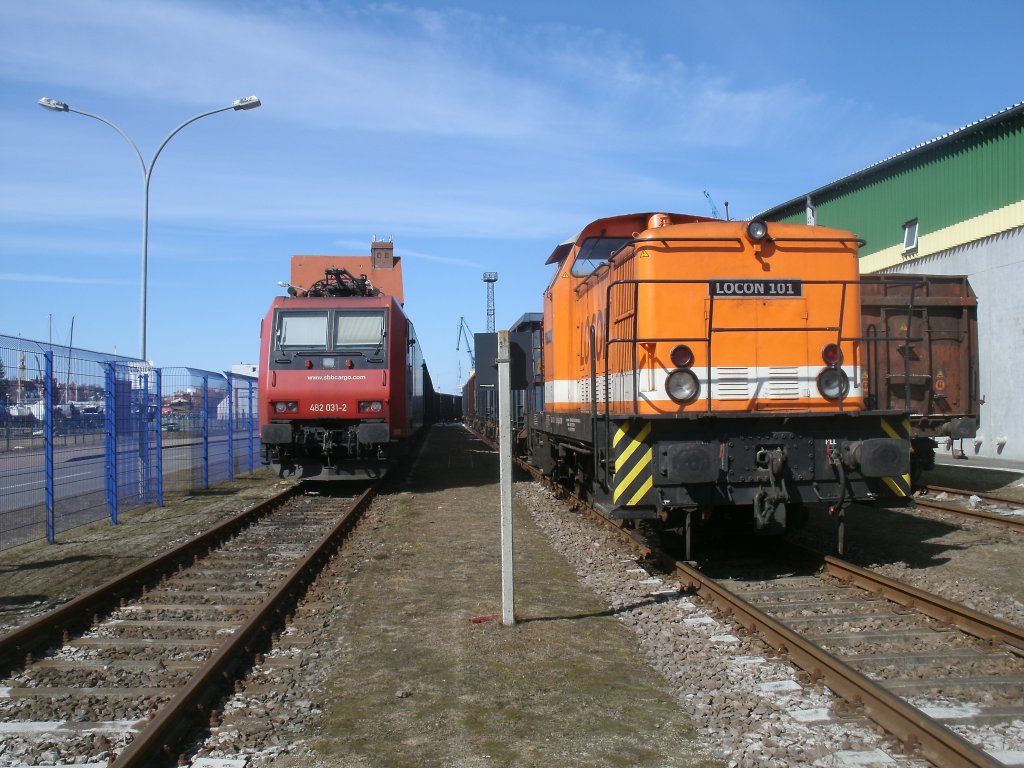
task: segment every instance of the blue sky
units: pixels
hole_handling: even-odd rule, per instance
[[[131,136],[148,162],[165,136],[187,118],[254,93],[264,102],[259,110],[215,114],[187,127],[167,145],[153,171],[151,194],[147,356],[158,365],[220,369],[257,360],[259,324],[294,254],[366,254],[373,236],[392,237],[404,262],[406,303],[438,390],[451,392],[468,373],[468,358],[455,350],[460,315],[479,333],[487,325],[483,271],[496,271],[497,327],[506,327],[526,311],[540,311],[550,249],[596,217],[637,211],[664,210],[709,214],[705,188],[721,210],[741,219],[1022,100],[1024,2],[878,2],[555,2],[347,3],[328,0],[245,2],[42,0],[2,3],[0,18],[0,334],[67,343],[73,317],[75,346],[138,355],[142,174],[132,150],[110,127],[79,115],[50,113],[35,104],[44,95],[107,118]]]

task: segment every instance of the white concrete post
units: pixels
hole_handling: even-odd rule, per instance
[[[502,583],[502,624],[510,627],[515,624],[514,608],[512,486],[510,368],[511,357],[509,331],[498,331],[498,398],[499,402],[498,417],[499,445]]]

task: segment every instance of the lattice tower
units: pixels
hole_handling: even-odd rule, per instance
[[[491,333],[495,332],[495,312],[494,285],[498,279],[498,274],[495,272],[485,272],[483,275],[483,280],[487,285],[487,332]]]

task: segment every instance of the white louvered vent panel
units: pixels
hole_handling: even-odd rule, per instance
[[[582,403],[591,403],[591,395],[590,382],[589,378],[582,378],[578,380],[578,398],[577,402]]]
[[[717,387],[717,398],[725,400],[749,399],[752,395],[752,383],[750,379],[750,367],[720,367],[717,371],[718,376]]]
[[[592,396],[591,379],[587,377],[578,380],[577,389],[579,403],[590,403]],[[606,402],[608,395],[608,384],[605,377],[598,376],[597,381],[596,394],[598,403],[602,403]]]
[[[770,399],[799,399],[800,393],[799,368],[794,366],[769,367],[766,396]]]
[[[611,379],[611,399],[614,401],[630,401],[634,398],[633,391],[633,380],[632,375],[625,373],[614,375]]]

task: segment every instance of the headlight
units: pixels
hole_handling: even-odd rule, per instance
[[[281,413],[285,412],[287,406],[285,402],[277,402],[274,404],[274,408],[277,413]]]
[[[378,401],[359,401],[359,411],[367,411],[375,413],[378,413],[382,411],[382,402]]]
[[[693,400],[699,394],[699,383],[695,374],[689,370],[677,370],[670,373],[666,381],[666,391],[670,398],[676,402],[683,403]]]
[[[817,379],[817,386],[821,394],[828,400],[836,400],[846,395],[849,390],[849,381],[847,375],[842,369],[829,367],[822,370]]]
[[[756,219],[751,221],[747,224],[746,231],[748,236],[751,240],[756,242],[764,240],[767,236],[768,232],[767,224],[765,221]]]

